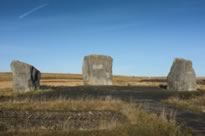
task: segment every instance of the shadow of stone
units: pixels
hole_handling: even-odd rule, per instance
[[[114,99],[119,99],[123,100],[128,101],[139,99],[143,100],[145,99],[149,99],[157,101],[160,101],[161,99],[165,99],[171,96],[175,95],[176,92],[168,91],[164,89],[156,87],[144,87],[124,86],[98,86],[85,86],[65,87],[63,86],[59,87],[55,87],[43,86],[40,88],[45,89],[53,90],[43,93],[37,94],[30,96],[34,99],[53,99],[60,98],[69,99],[88,98],[98,99],[100,98],[102,99],[108,97],[106,96],[110,96]]]

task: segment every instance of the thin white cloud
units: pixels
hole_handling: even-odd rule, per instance
[[[22,19],[37,11],[40,9],[41,9],[45,7],[49,5],[47,4],[43,4],[30,10],[19,16],[20,19]]]

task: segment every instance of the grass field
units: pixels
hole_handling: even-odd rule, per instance
[[[73,129],[71,130],[63,128],[59,130],[52,129],[48,129],[45,127],[38,127],[23,129],[21,128],[15,129],[9,126],[9,125],[13,123],[12,120],[4,121],[6,120],[0,121],[0,133],[6,136],[13,135],[17,135],[44,136],[50,136],[55,134],[55,136],[73,135],[78,136],[111,136],[134,136],[138,135],[143,136],[162,136],[166,135],[171,136],[192,136],[191,130],[184,127],[180,125],[175,121],[175,117],[173,113],[170,113],[168,117],[163,111],[160,115],[145,112],[141,106],[133,103],[128,103],[120,100],[114,99],[107,100],[93,99],[86,99],[84,98],[75,100],[69,99],[65,99],[61,98],[53,100],[45,100],[38,101],[28,98],[21,100],[13,99],[9,101],[5,101],[0,103],[0,107],[1,111],[4,110],[19,111],[23,112],[24,111],[28,113],[28,111],[33,112],[39,111],[48,113],[54,111],[60,113],[70,111],[74,112],[81,111],[88,111],[92,113],[96,111],[111,111],[120,114],[126,118],[123,122],[117,124],[112,121],[108,121],[105,127],[105,122],[96,129],[92,130],[77,130]],[[35,115],[30,114],[29,118]],[[52,114],[49,114],[48,117],[52,117]],[[22,125],[18,121],[18,126]],[[63,117],[59,116],[57,120]],[[66,120],[65,121],[63,124],[65,124]]]
[[[82,76],[83,75],[77,74],[63,74],[47,73],[43,73],[42,76],[41,81],[41,85],[54,86],[76,86],[83,85]],[[122,86],[155,86],[166,85],[166,79],[163,77],[143,77],[125,76],[113,76],[113,85]],[[11,88],[12,84],[12,77],[11,73],[0,73],[0,88]]]
[[[201,112],[205,113],[205,91],[203,90],[199,90],[201,91],[193,92],[183,92],[179,93],[174,96],[171,96],[171,97],[167,99],[162,101],[163,102],[167,104],[169,104],[177,107],[181,109],[186,109],[197,112]]]
[[[104,136],[133,136],[137,135],[144,136],[161,136],[165,135],[170,136],[187,136],[192,135],[191,130],[176,122],[174,113],[165,113],[166,111],[161,112],[160,114],[150,113],[146,112],[141,106],[134,103],[125,101],[107,96],[102,91],[101,93],[106,96],[104,100],[99,97],[87,97],[86,93],[90,88],[83,87],[82,75],[78,74],[54,74],[44,73],[42,74],[41,85],[47,87],[40,90],[20,95],[13,94],[12,87],[12,78],[11,73],[0,73],[0,110],[8,113],[9,118],[14,116],[24,116],[27,118],[33,117],[34,120],[30,121],[29,119],[23,121],[22,127],[32,125],[29,129],[18,128],[14,127],[19,119],[15,119],[7,122],[7,120],[4,122],[0,121],[0,135],[8,136],[11,135],[19,136],[23,135],[38,136],[49,136],[53,135],[60,136],[68,135],[81,136],[97,136],[95,135]],[[118,113],[126,118],[127,121],[115,123],[108,125],[111,129],[105,129],[83,130],[84,131],[64,129],[57,130],[52,127],[48,129],[42,126],[48,124],[52,126],[52,124],[64,123],[63,120],[48,120],[43,121],[43,119],[57,116],[56,118],[61,118],[70,111],[75,112],[87,112],[92,111],[102,112],[102,116],[104,111],[110,111],[114,113]],[[162,102],[178,107],[203,112],[204,108],[204,98],[200,94],[204,94],[205,86],[205,82],[204,78],[198,78],[198,87],[203,93],[197,91],[196,94],[188,93],[183,93],[161,92],[145,93],[149,99],[149,97],[166,97],[167,94],[174,94]],[[131,89],[135,90],[135,86],[149,87],[159,88],[154,90],[159,90],[160,87],[166,87],[166,77],[140,77],[118,76],[114,76],[113,79],[114,88],[111,87],[109,92],[114,95],[119,96],[121,98],[124,93],[128,94],[132,96],[132,94],[121,91],[127,88],[134,86]],[[38,120],[36,122],[35,118],[42,118],[41,122],[42,127],[38,127]],[[98,91],[90,91],[95,95],[102,95],[98,92],[102,90],[98,88]],[[39,96],[43,96],[44,93],[50,97],[37,98]],[[72,96],[83,96],[76,99],[70,98]],[[33,122],[37,124],[33,129],[32,126]],[[137,92],[136,96],[142,97]],[[43,118],[39,112],[39,111],[46,114],[42,114]],[[112,89],[119,91],[119,94]],[[57,94],[60,91],[63,95]],[[53,115],[55,110],[57,115]],[[91,113],[82,113],[86,115]],[[106,128],[105,126],[97,128]],[[13,128],[9,126],[13,124]],[[73,85],[76,88],[72,88]],[[87,91],[83,91],[84,88]],[[28,125],[25,125],[27,121]],[[50,88],[52,89],[45,89]]]
[[[153,86],[157,87],[161,85],[164,86],[162,85],[166,86],[166,77],[144,77],[126,76],[113,76],[113,85],[122,86]],[[47,73],[43,73],[42,76],[41,81],[41,85],[61,86],[74,86],[83,85],[82,76],[81,74],[65,74]],[[0,73],[0,88],[10,88],[12,85],[11,80],[12,82],[12,77],[11,73]],[[201,78],[203,77],[197,79],[198,87],[200,89],[205,89],[205,78]]]

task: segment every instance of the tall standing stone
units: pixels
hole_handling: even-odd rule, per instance
[[[110,56],[98,55],[89,55],[84,57],[83,70],[83,80],[85,85],[97,85],[95,86],[100,85],[98,86],[105,85],[112,85],[112,66],[113,60]]]
[[[13,77],[13,89],[15,93],[22,93],[32,91],[38,89],[40,86],[40,81],[41,75],[40,71],[35,68],[34,66],[27,64],[23,62],[17,61],[12,61],[11,66],[12,73]]]
[[[192,61],[183,59],[176,58],[178,59],[175,59],[170,72],[167,79],[168,84],[168,88],[169,90],[178,91],[193,91],[197,90],[196,75],[194,70],[192,66]]]

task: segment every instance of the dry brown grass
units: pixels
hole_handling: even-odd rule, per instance
[[[205,84],[199,84],[198,83],[197,88],[201,90],[205,90]]]
[[[67,79],[45,79],[47,80],[44,79],[42,80],[41,81],[41,85],[46,86],[79,86],[83,85],[83,83],[80,79],[80,82],[79,80]]]
[[[182,129],[182,127],[177,124],[174,117],[173,113],[169,118],[165,112],[163,112],[159,115],[154,114],[145,112],[141,106],[135,104],[129,103],[119,100],[104,100],[88,99],[68,100],[60,98],[52,101],[41,100],[43,101],[35,101],[30,99],[9,101],[7,102],[0,103],[0,109],[19,110],[34,111],[36,110],[45,111],[91,111],[96,110],[98,111],[102,110],[103,111],[109,110],[122,113],[128,119],[129,123],[126,123],[121,126],[121,125],[115,129],[110,130],[107,134],[111,135],[128,136],[132,135],[151,136],[149,135],[158,136],[164,135],[175,136],[188,136],[192,134],[186,129]],[[104,131],[98,133],[103,135]],[[90,135],[94,132],[90,131]],[[81,135],[80,130],[78,135]]]
[[[6,72],[4,73],[0,73],[0,82],[3,81],[11,81],[12,79],[12,74],[10,72]]]
[[[167,119],[167,115],[163,111],[160,116],[154,114],[145,112],[139,105],[123,102],[125,101],[111,99],[107,100],[85,99],[72,100],[72,99],[67,100],[62,97],[55,100],[44,100],[38,101],[30,99],[5,101],[0,103],[0,109],[21,110],[29,110],[33,111],[37,110],[46,111],[82,111],[95,110],[99,111],[108,110],[119,112],[126,116],[130,123],[112,130],[110,131],[97,131],[81,132],[79,131],[75,132],[75,136],[106,135],[113,136],[117,135],[122,136],[136,136],[134,135],[149,136],[151,135],[156,136],[164,135],[175,136],[187,136],[191,135],[189,131],[183,130],[182,127],[177,124],[173,116],[169,116]],[[82,76],[77,74],[49,74],[45,73],[47,74],[42,74],[41,84],[51,86],[77,86],[83,84],[82,80]],[[113,81],[114,85],[123,86],[133,85],[138,86],[155,86],[159,87],[159,85],[164,84],[164,78],[135,77],[121,76],[114,76]],[[0,96],[13,96],[11,88],[11,73],[0,73]],[[36,134],[35,132],[31,132],[35,135],[40,135],[43,133]],[[45,134],[52,135],[57,132],[52,132],[51,134],[47,133]],[[30,132],[27,133],[30,135]],[[15,134],[18,135],[18,133]]]
[[[83,85],[82,75],[80,74],[69,74],[51,73],[44,73],[42,74],[41,85],[50,86],[79,86]],[[166,86],[166,78],[164,77],[144,77],[126,76],[113,76],[113,85],[120,86],[143,86],[158,87],[162,85]],[[3,88],[11,88],[12,86],[12,77],[11,73],[0,73],[0,89]],[[198,88],[201,89],[205,90],[205,85],[204,78],[200,77],[199,79],[198,77]]]
[[[3,88],[5,89],[0,88],[0,97],[8,97],[13,96],[13,92],[11,88]]]
[[[176,96],[177,97],[172,97],[168,99],[163,101],[164,102],[168,104],[170,104],[180,108],[192,110],[192,111],[203,112],[205,113],[205,96],[198,96],[192,97],[188,99],[183,99]]]
[[[83,85],[82,75],[80,74],[62,74],[48,73],[44,73],[42,74],[41,85],[52,86],[78,86]],[[113,85],[120,86],[155,86],[159,87],[162,84],[164,84],[164,78],[162,77],[152,77],[154,78],[148,77],[142,77],[124,76],[113,76]],[[0,73],[0,88],[11,88],[12,86],[12,77],[11,73]]]
[[[10,109],[19,110],[29,110],[36,111],[34,110],[49,111],[85,111],[94,110],[101,111],[105,110],[120,111],[121,108],[124,107],[128,106],[129,108],[128,104],[120,100],[106,100],[86,99],[81,99],[75,100],[69,99],[65,99],[62,97],[55,100],[48,100],[36,101],[29,98],[30,99],[19,100],[15,100],[3,102],[0,103],[0,109],[5,109],[12,110]]]

